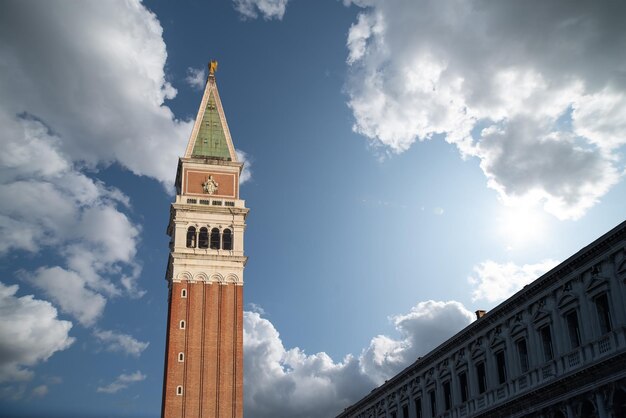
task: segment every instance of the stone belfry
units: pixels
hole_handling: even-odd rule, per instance
[[[239,199],[239,176],[243,167],[236,155],[215,81],[216,62],[212,61],[209,67],[210,71],[196,120],[183,158],[179,159],[176,181],[176,201],[171,205],[169,226],[167,232],[170,237],[170,253],[166,277],[169,287],[169,303],[162,408],[162,418],[230,417],[243,418],[243,271],[247,259],[244,255],[243,240],[247,210],[244,201]]]

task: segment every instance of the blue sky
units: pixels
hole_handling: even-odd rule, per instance
[[[244,155],[250,174],[240,193],[251,210],[244,243],[249,260],[245,273],[245,408],[247,417],[331,417],[470,322],[474,310],[490,308],[624,219],[626,188],[623,180],[626,133],[626,31],[622,28],[625,6],[614,3],[444,1],[226,0],[219,2],[3,2],[0,7],[0,230],[4,239],[0,246],[0,416],[159,417],[164,353],[167,287],[164,277],[168,251],[166,228],[177,159],[184,151],[201,96],[208,60],[218,59],[217,81],[235,147]]]

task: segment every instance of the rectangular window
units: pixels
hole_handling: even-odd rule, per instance
[[[435,390],[431,390],[429,393],[431,412],[431,417],[435,418],[437,409],[436,406],[436,395]]]
[[[481,362],[476,365],[476,369],[478,384],[479,393],[481,394],[485,392],[487,387],[486,375],[485,366],[484,362]]]
[[[595,298],[595,303],[599,321],[601,334],[609,333],[612,329],[611,319],[608,300],[607,294],[606,293]]]
[[[580,332],[578,318],[576,311],[572,311],[566,315],[566,319],[568,330],[570,342],[570,347],[573,349],[579,347],[581,342],[580,337]]]
[[[517,349],[520,367],[521,372],[524,373],[528,372],[529,368],[528,354],[527,347],[526,339],[522,338],[516,342]]]
[[[409,409],[408,404],[406,404],[402,406],[402,418],[409,418]]]
[[[395,411],[391,412],[391,418],[397,418],[397,415]]]
[[[418,398],[414,400],[414,405],[416,414],[416,418],[422,418],[422,405],[421,398]]]
[[[553,350],[551,334],[549,326],[545,326],[540,329],[540,335],[541,337],[545,361],[549,361],[553,359]]]
[[[498,384],[502,384],[506,382],[506,363],[505,354],[504,350],[501,350],[496,353],[496,360],[498,375]]]
[[[443,383],[444,399],[444,403],[445,409],[446,411],[450,409],[451,407],[452,402],[451,395],[451,388],[450,381],[448,381]]]
[[[469,396],[468,389],[467,373],[466,372],[462,372],[458,375],[461,398],[462,403],[467,401]]]

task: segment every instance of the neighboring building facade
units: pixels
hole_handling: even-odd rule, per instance
[[[626,418],[626,221],[533,282],[486,314],[482,311],[477,312],[477,320],[340,414],[340,418],[514,417],[573,418]]]
[[[171,205],[169,226],[166,231],[170,237],[170,254],[166,276],[169,288],[169,302],[162,407],[162,418],[218,417],[243,418],[243,271],[247,259],[244,255],[243,238],[247,213],[244,201],[239,199],[239,176],[243,166],[237,159],[216,85],[214,71],[217,65],[213,62],[193,130],[183,158],[179,160],[176,182],[176,201]]]

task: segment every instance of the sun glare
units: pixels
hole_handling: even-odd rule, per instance
[[[509,249],[515,249],[527,245],[540,239],[545,233],[545,229],[547,225],[545,213],[533,206],[523,206],[518,205],[514,206],[503,206],[497,219],[497,226],[498,232],[504,239]]]

